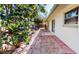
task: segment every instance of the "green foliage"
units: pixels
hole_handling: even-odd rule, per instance
[[[27,43],[28,45],[29,41],[29,38],[28,37],[30,32],[32,32],[31,28],[32,26],[30,25],[34,25],[31,23],[33,22],[29,20],[35,19],[38,15],[39,17],[39,12],[41,12],[45,13],[45,11],[44,6],[46,5],[42,5],[36,4],[37,5],[33,4],[21,4],[23,5],[19,4],[4,4],[0,5],[0,18],[2,19],[1,23],[3,28],[4,26],[7,31],[8,29],[8,32],[5,32],[1,35],[3,36],[0,36],[0,44],[2,41],[1,40],[7,40],[8,42],[12,42],[12,44],[14,44],[19,41],[23,41]],[[39,20],[38,24],[40,22]],[[36,21],[37,23],[37,20]],[[12,38],[9,38],[10,37]]]
[[[34,23],[37,25],[41,25],[39,24],[43,22],[43,20],[42,19],[36,18],[35,17]]]

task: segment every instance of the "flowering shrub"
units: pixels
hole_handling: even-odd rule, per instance
[[[32,27],[33,24],[34,26],[33,21],[29,21],[35,18],[39,15],[39,11],[40,12],[46,13],[45,12],[44,6],[46,5],[42,5],[36,4],[38,5],[32,4],[25,4],[27,5],[23,4],[22,5],[18,4],[2,4],[4,5],[0,5],[0,17],[2,21],[1,22],[1,29],[2,29],[2,27],[6,28],[4,30],[1,30],[0,40],[0,46],[2,46],[2,44],[6,42],[6,41],[13,45],[18,45],[19,42],[25,42],[27,45],[29,42],[29,33],[33,31],[31,29]]]

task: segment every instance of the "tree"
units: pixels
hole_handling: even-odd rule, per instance
[[[35,4],[3,4],[1,5],[0,6],[0,17],[2,21],[1,20],[2,27],[3,27],[8,31],[3,31],[1,36],[0,37],[1,44],[3,41],[7,41],[12,43],[10,44],[17,44],[17,42],[21,42],[22,41],[27,43],[28,45],[29,40],[28,35],[29,37],[29,33],[33,30],[31,30],[32,25],[31,27],[32,21],[29,20],[35,19],[38,15],[39,17],[39,12],[45,13],[45,5]]]

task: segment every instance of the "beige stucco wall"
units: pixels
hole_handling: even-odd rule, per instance
[[[49,27],[49,29],[52,33],[52,20],[56,19],[55,20],[55,35],[57,36],[67,45],[73,50],[77,53],[79,53],[79,45],[78,47],[79,43],[79,29],[74,27],[63,26],[65,25],[64,22],[64,14],[70,10],[78,6],[79,5],[61,5],[56,8],[56,9],[51,15],[48,19]]]

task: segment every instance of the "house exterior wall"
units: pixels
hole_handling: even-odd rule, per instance
[[[55,20],[55,33],[53,33],[57,36],[67,45],[73,50],[77,53],[79,53],[79,45],[78,47],[79,43],[79,29],[76,27],[71,27],[65,26],[64,21],[64,14],[70,10],[72,10],[74,8],[79,6],[79,5],[73,5],[75,4],[71,5],[61,5],[56,8],[56,9],[51,15],[48,19],[49,25],[49,29],[51,32],[52,34],[52,20],[56,19]],[[79,25],[79,20],[78,23]]]

